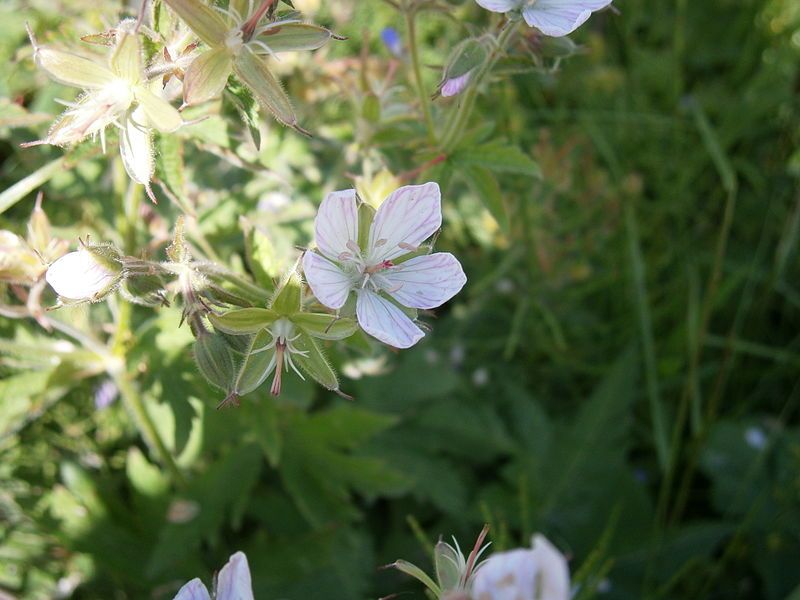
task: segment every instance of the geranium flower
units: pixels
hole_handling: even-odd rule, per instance
[[[216,579],[214,600],[254,600],[251,577],[246,556],[241,552],[235,552],[221,570]],[[206,587],[198,577],[183,585],[173,600],[211,600],[211,596]]]
[[[59,82],[85,91],[76,102],[68,105],[68,109],[53,126],[45,139],[23,145],[51,144],[61,146],[69,145],[99,134],[105,150],[105,128],[115,124],[120,130],[120,150],[124,165],[131,179],[145,186],[151,198],[155,201],[149,185],[154,169],[151,128],[164,132],[172,132],[183,124],[182,118],[176,109],[151,91],[143,69],[142,52],[134,21],[128,20],[120,23],[115,31],[115,43],[106,65],[81,55],[38,45],[30,32],[36,63]]]
[[[450,253],[419,254],[421,244],[440,228],[442,219],[439,184],[430,183],[401,187],[390,195],[379,208],[360,247],[359,242],[359,210],[355,189],[330,193],[322,203],[315,221],[315,230],[318,252],[307,251],[302,259],[306,280],[317,299],[326,307],[337,310],[344,306],[351,292],[356,293],[356,314],[358,322],[365,332],[383,342],[397,348],[411,348],[425,334],[401,308],[430,309],[438,307],[458,293],[466,282],[466,277],[458,260]]]
[[[592,13],[606,7],[611,4],[612,0],[475,0],[479,5],[486,9],[494,12],[503,13],[519,10],[527,24],[538,29],[545,35],[553,37],[559,37],[569,35],[589,19]]]
[[[476,572],[472,583],[470,597],[474,600],[510,600],[520,598],[527,600],[569,600],[570,594],[569,573],[565,557],[542,535],[534,535],[531,549],[520,549],[494,554],[481,564]]]

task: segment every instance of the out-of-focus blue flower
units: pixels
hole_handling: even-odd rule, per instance
[[[393,27],[385,27],[381,33],[381,39],[391,54],[397,57],[402,57],[403,53],[403,45],[402,40],[398,32]]]
[[[108,379],[102,383],[95,389],[94,398],[94,403],[97,410],[101,410],[106,408],[112,404],[117,399],[119,392],[117,387],[112,380]]]

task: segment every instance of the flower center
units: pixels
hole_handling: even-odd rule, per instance
[[[244,45],[243,36],[241,28],[237,27],[229,31],[225,41],[225,46],[233,52],[235,53],[239,51],[242,47]]]

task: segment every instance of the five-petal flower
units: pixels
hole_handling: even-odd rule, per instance
[[[315,296],[326,307],[337,310],[344,306],[351,292],[356,294],[356,314],[359,323],[366,333],[391,346],[399,348],[410,348],[423,337],[424,333],[401,308],[430,309],[440,306],[460,291],[467,279],[458,260],[450,253],[422,254],[409,258],[410,254],[417,253],[421,244],[441,227],[441,198],[438,183],[430,183],[401,187],[390,195],[379,208],[364,240],[364,247],[359,246],[359,207],[354,189],[328,194],[321,205],[314,223],[318,252],[308,251],[303,258],[303,268],[307,282]]]
[[[494,12],[503,13],[519,10],[527,24],[538,29],[545,35],[553,37],[559,37],[569,35],[589,19],[592,13],[606,7],[611,4],[612,0],[475,0],[479,5],[486,9]]]

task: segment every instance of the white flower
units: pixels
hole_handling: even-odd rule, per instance
[[[569,573],[565,557],[542,535],[536,535],[533,539],[531,549],[519,549],[495,554],[480,565],[474,577],[471,592],[471,600],[569,600],[570,594]]]
[[[569,35],[589,19],[592,13],[606,7],[611,4],[612,0],[475,0],[479,5],[486,9],[494,12],[505,13],[516,10],[520,10],[524,19],[529,26],[535,27],[547,36],[558,37]]]
[[[405,260],[397,260],[417,250],[420,244],[434,234],[441,226],[441,198],[438,184],[430,182],[422,185],[404,186],[392,193],[379,208],[370,227],[365,249],[359,246],[359,211],[354,190],[334,192],[328,195],[321,205],[315,221],[316,240],[319,252],[306,252],[303,258],[303,267],[307,281],[317,299],[328,308],[339,310],[345,304],[351,291],[357,293],[356,314],[359,323],[366,333],[389,345],[399,348],[410,348],[423,337],[424,333],[389,297],[403,306],[418,309],[430,309],[438,307],[458,293],[467,280],[459,261],[450,253],[440,253],[418,256]]]
[[[122,265],[110,255],[104,256],[100,252],[83,246],[77,251],[69,253],[55,261],[48,269],[45,276],[47,283],[63,298],[76,301],[85,300],[99,300],[103,295],[111,290],[121,278],[122,270]]]
[[[252,583],[247,559],[244,553],[238,552],[232,555],[217,577],[215,600],[253,600]],[[183,586],[173,600],[212,600],[208,590],[199,578],[195,578]]]

